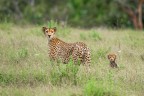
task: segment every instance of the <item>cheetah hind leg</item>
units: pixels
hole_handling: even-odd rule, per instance
[[[80,63],[79,59],[79,55],[78,57],[76,53],[75,55],[75,51],[72,55],[73,63],[76,65]]]
[[[69,58],[66,58],[62,60],[63,64],[68,64],[69,60]]]

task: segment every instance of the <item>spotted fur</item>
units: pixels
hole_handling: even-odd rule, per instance
[[[72,58],[75,64],[79,63],[78,62],[79,59],[81,61],[79,62],[85,64],[89,65],[90,63],[90,51],[88,47],[82,42],[71,43],[67,43],[55,37],[56,28],[54,27],[55,28],[51,28],[43,27],[43,31],[47,38],[48,38],[49,52],[49,56],[51,61],[61,61],[66,64],[69,62],[70,58],[71,55],[72,57]]]
[[[111,54],[107,54],[109,55],[107,56],[110,62],[110,66],[113,68],[117,68],[117,65],[115,61],[116,61],[116,54],[112,53]]]
[[[73,46],[72,56],[75,64],[79,62],[80,60],[80,63],[85,64],[87,64],[89,66],[91,60],[90,55],[90,51],[86,44],[82,42],[77,42],[73,44],[74,48]]]

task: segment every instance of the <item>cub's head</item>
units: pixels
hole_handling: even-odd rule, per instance
[[[43,27],[42,26],[42,30],[45,35],[49,40],[53,38],[55,34],[56,30],[56,27],[51,28]]]
[[[116,54],[108,54],[108,58],[110,62],[112,62],[116,60]]]

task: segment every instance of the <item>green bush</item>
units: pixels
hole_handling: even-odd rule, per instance
[[[58,66],[54,66],[52,70],[51,71],[50,76],[50,80],[53,85],[60,85],[64,83],[67,84],[69,84],[72,85],[70,84],[74,85],[72,84],[76,85],[77,83],[77,79],[78,65],[74,65],[72,61],[70,61],[67,65],[61,64]]]
[[[42,71],[33,72],[35,71],[29,72],[29,70],[23,70],[18,73],[15,73],[14,69],[13,71],[7,72],[0,72],[0,82],[1,86],[3,84],[4,85],[15,84],[13,85],[18,84],[16,85],[23,84],[23,85],[27,84],[25,85],[29,84],[40,83],[38,82],[44,83],[48,82],[48,76],[44,73],[40,72]]]
[[[7,53],[8,56],[10,61],[14,61],[18,62],[20,60],[24,59],[28,57],[28,50],[25,48],[21,48],[17,50],[9,50],[8,55]]]
[[[104,96],[105,92],[105,87],[104,89],[103,85],[100,85],[103,83],[99,84],[101,83],[94,81],[96,80],[89,80],[84,87],[84,96]]]
[[[126,13],[122,11],[116,3],[115,1],[119,1],[117,0],[109,0],[107,1],[103,0],[99,1],[95,0],[88,0],[90,1],[84,0],[58,0],[55,2],[54,2],[51,0],[34,0],[35,2],[24,0],[13,1],[9,0],[8,1],[2,0],[0,2],[0,21],[3,22],[7,21],[10,22],[17,22],[15,23],[28,22],[34,24],[41,24],[46,23],[46,21],[52,20],[52,19],[56,21],[67,21],[70,25],[78,27],[81,26],[86,28],[96,26],[101,26],[120,27],[132,27],[132,21],[131,23]],[[137,3],[133,1],[127,0],[125,0],[124,4],[128,5],[132,8],[137,8],[135,7]]]
[[[95,51],[91,50],[92,56],[91,55],[92,59],[93,60],[95,60],[95,62],[98,62],[99,59],[103,59],[107,58],[107,54],[110,50],[110,48],[100,48]],[[95,63],[94,62],[94,61],[91,62]]]
[[[117,96],[119,95],[115,94],[113,90],[110,89],[112,89],[111,86],[112,88],[111,84],[110,86],[104,83],[107,83],[104,81],[97,81],[91,78],[92,79],[88,80],[84,87],[84,88],[83,92],[84,96]]]
[[[90,38],[95,41],[102,40],[101,36],[99,35],[100,34],[95,31],[93,31],[89,33],[89,38]]]
[[[3,22],[5,23],[0,24],[0,29],[3,30],[7,30],[7,31],[11,29],[13,27],[13,23]]]
[[[56,35],[62,37],[64,37],[70,34],[71,31],[70,28],[61,26],[58,24],[59,23],[53,20],[51,20],[48,22],[48,26],[46,27],[51,28],[56,27],[57,29]]]
[[[19,58],[24,58],[28,56],[28,50],[26,48],[23,48],[19,49],[17,54]]]
[[[87,39],[85,35],[86,34],[80,33],[80,39],[82,40],[86,40]]]

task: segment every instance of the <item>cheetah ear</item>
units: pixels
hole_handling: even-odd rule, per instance
[[[57,30],[57,28],[55,27],[53,27],[55,33]]]
[[[42,30],[45,35],[45,29],[46,31],[47,27],[42,27]]]

